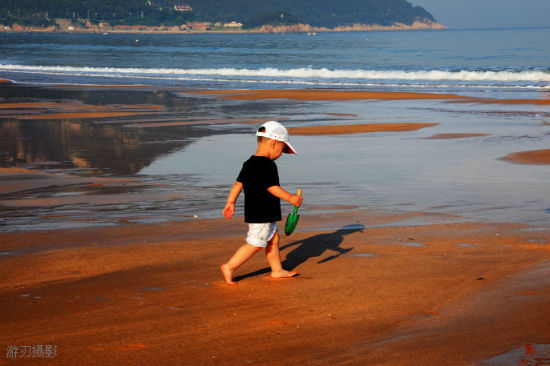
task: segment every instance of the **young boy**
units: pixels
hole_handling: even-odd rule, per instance
[[[266,249],[266,257],[271,268],[271,278],[275,279],[292,277],[296,275],[296,271],[287,271],[282,268],[279,251],[279,235],[276,226],[276,222],[281,220],[280,198],[299,207],[303,200],[302,196],[291,194],[280,187],[277,167],[274,161],[284,153],[297,154],[288,141],[288,133],[285,127],[274,121],[269,121],[262,125],[256,133],[258,145],[256,153],[245,162],[240,173],[229,194],[223,213],[225,218],[231,219],[235,211],[235,203],[240,193],[244,188],[245,198],[245,222],[249,223],[249,229],[245,244],[238,249],[228,262],[220,266],[226,283],[232,286],[237,284],[233,279],[234,271],[245,262],[254,254],[264,248]]]

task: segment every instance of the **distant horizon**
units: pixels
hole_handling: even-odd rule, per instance
[[[450,27],[447,29],[442,29],[439,31],[461,30],[467,31],[468,30],[472,31],[475,30],[503,30],[524,29],[550,29],[550,25],[544,26],[511,26],[489,27],[476,27],[462,28],[449,26],[449,25],[444,23],[438,22],[444,25]],[[423,30],[418,30],[421,31]],[[436,30],[431,30],[434,31]]]
[[[476,29],[541,28],[550,27],[550,0],[527,0],[520,2],[516,0],[499,0],[497,8],[494,0],[407,0],[415,6],[421,6],[433,15],[436,21],[453,29]]]

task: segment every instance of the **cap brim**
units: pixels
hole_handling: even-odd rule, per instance
[[[295,150],[289,142],[284,142],[285,146],[283,150],[283,153],[290,154],[297,154],[296,150]]]

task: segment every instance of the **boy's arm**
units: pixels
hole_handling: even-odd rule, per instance
[[[235,211],[235,203],[243,187],[242,183],[238,182],[235,182],[228,196],[226,204],[223,211],[223,216],[228,219],[231,219]]]
[[[268,192],[275,196],[288,202],[296,206],[300,207],[301,204],[303,200],[303,196],[289,193],[279,186],[272,186],[268,188]]]

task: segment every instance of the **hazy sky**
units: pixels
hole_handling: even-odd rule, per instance
[[[453,28],[490,28],[513,27],[550,27],[550,0],[408,0],[411,4],[422,6],[431,13],[435,17],[437,21]]]

